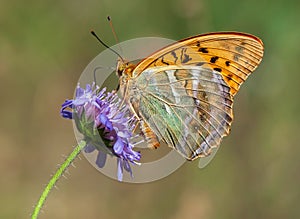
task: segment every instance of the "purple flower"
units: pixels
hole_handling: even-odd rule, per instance
[[[75,120],[75,123],[79,132],[83,134],[84,138],[88,145],[84,148],[85,153],[90,153],[96,150],[98,151],[96,162],[97,166],[101,168],[105,165],[106,155],[109,154],[117,157],[118,171],[118,180],[122,181],[124,168],[132,177],[132,173],[130,163],[137,164],[141,157],[140,153],[133,150],[133,145],[129,141],[132,136],[135,121],[128,108],[126,105],[120,106],[121,102],[116,93],[105,93],[106,89],[105,88],[101,90],[94,83],[91,85],[87,84],[85,90],[78,85],[76,91],[74,100],[67,100],[62,104],[61,113],[62,117]]]

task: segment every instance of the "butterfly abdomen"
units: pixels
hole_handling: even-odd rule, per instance
[[[159,143],[155,134],[146,123],[142,120],[140,122],[140,126],[142,133],[143,134],[147,144],[149,148],[153,148],[154,149],[158,148],[160,145],[160,143]]]

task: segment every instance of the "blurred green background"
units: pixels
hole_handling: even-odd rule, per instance
[[[72,97],[79,76],[87,64],[103,49],[88,32],[92,27],[108,45],[116,44],[105,16],[111,15],[120,40],[151,36],[168,38],[176,40],[201,33],[226,30],[248,32],[261,38],[265,45],[265,55],[261,65],[242,87],[235,99],[235,117],[230,136],[225,138],[214,160],[204,169],[199,169],[196,162],[186,164],[167,178],[148,184],[131,184],[119,183],[102,175],[83,158],[76,161],[76,168],[70,168],[68,178],[60,181],[49,197],[40,218],[108,218],[131,218],[136,219],[165,218],[211,219],[218,218],[300,218],[299,133],[299,100],[300,82],[299,63],[300,53],[299,40],[300,0],[254,0],[250,1],[230,0],[226,1],[214,0],[135,0],[39,1],[2,0],[0,8],[0,91],[1,98],[0,117],[0,143],[1,147],[0,160],[0,218],[29,218],[34,205],[51,174],[76,143],[71,122],[61,118],[59,114],[60,106],[66,98]]]

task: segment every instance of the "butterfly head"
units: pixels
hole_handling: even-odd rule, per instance
[[[125,60],[118,59],[117,66],[117,70],[116,72],[118,77],[122,77],[123,76],[131,78],[132,77],[132,73],[134,69],[136,66],[136,65]]]
[[[119,86],[118,88],[120,89],[122,96],[126,96],[126,88],[128,84],[128,83],[132,77],[133,76],[133,72],[136,66],[136,65],[123,59],[118,59],[116,73],[119,78]]]

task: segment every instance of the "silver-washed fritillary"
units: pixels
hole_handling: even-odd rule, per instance
[[[158,51],[136,64],[119,60],[117,71],[120,77],[120,90],[125,100],[140,123],[140,129],[150,147],[158,148],[161,140],[177,151],[188,160],[193,160],[199,157],[208,156],[213,148],[218,147],[223,137],[229,134],[233,116],[233,99],[242,84],[261,62],[263,54],[263,44],[261,40],[254,36],[248,34],[235,32],[219,32],[200,35],[181,40]]]

